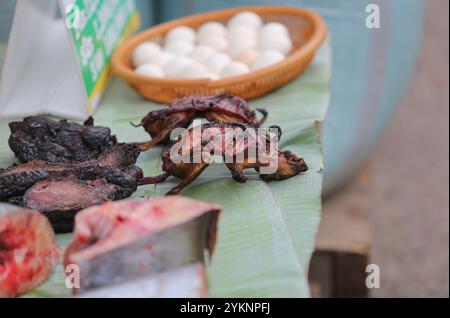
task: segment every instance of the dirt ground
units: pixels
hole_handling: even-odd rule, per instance
[[[370,181],[370,211],[372,239],[371,243],[370,262],[379,265],[381,277],[380,289],[371,290],[374,297],[449,297],[449,119],[449,2],[445,0],[426,0],[425,30],[421,53],[408,91],[401,104],[382,141],[369,161]],[[339,200],[359,200],[350,185],[350,190],[341,193]]]

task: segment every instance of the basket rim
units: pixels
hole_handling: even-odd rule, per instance
[[[315,53],[327,36],[327,27],[322,17],[314,11],[304,8],[290,6],[270,5],[264,5],[260,6],[247,6],[216,10],[184,17],[159,24],[151,27],[135,35],[117,47],[113,55],[111,61],[111,65],[113,74],[123,79],[130,84],[135,84],[156,85],[168,87],[200,87],[216,88],[248,82],[254,79],[271,75],[275,71],[283,69],[290,69],[292,65]],[[176,26],[183,25],[197,24],[198,20],[211,21],[215,19],[219,15],[224,17],[233,15],[242,11],[251,11],[262,14],[273,13],[285,13],[300,16],[312,22],[314,27],[314,31],[310,38],[299,48],[289,55],[282,61],[273,65],[241,75],[216,80],[212,80],[208,78],[202,79],[195,79],[159,78],[146,76],[138,74],[130,67],[125,64],[124,60],[128,58],[134,48],[141,43],[152,37],[164,34]]]

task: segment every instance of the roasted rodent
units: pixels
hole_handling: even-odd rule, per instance
[[[190,161],[178,160],[174,162],[171,157],[171,151],[164,151],[162,157],[162,166],[163,174],[152,177],[145,177],[139,180],[139,185],[160,183],[170,176],[174,176],[182,180],[179,185],[170,190],[167,194],[177,194],[186,186],[194,180],[211,164],[204,160],[204,154],[214,155],[220,155],[231,173],[233,179],[239,182],[246,182],[247,178],[244,174],[243,169],[254,168],[259,172],[262,167],[268,167],[276,164],[272,173],[260,174],[260,178],[266,181],[287,179],[300,173],[307,171],[308,167],[303,159],[298,157],[293,152],[272,148],[274,143],[270,143],[266,134],[260,135],[251,133],[253,127],[244,124],[215,122],[201,125],[201,136],[196,135],[195,127],[190,129],[185,137],[180,138],[181,143],[173,146],[180,150],[174,152],[181,157],[190,159]],[[269,158],[262,158],[270,152],[274,154],[276,161]],[[240,129],[241,138],[236,139],[235,128]],[[196,150],[199,161],[193,160]],[[279,137],[282,131],[277,127]],[[232,162],[226,161],[232,157]],[[242,158],[241,162],[235,158]],[[258,149],[250,149],[254,146]]]
[[[141,150],[146,150],[157,144],[169,141],[172,130],[179,127],[187,128],[196,118],[205,118],[211,122],[219,121],[220,122],[231,122],[244,123],[256,127],[262,124],[266,118],[267,112],[261,108],[257,110],[263,114],[262,119],[258,120],[254,111],[250,109],[248,103],[239,97],[227,94],[220,94],[220,95],[204,97],[200,96],[190,96],[174,100],[169,104],[167,108],[153,111],[143,118],[139,126],[143,126],[146,131],[151,135],[152,140],[146,143],[140,145]]]

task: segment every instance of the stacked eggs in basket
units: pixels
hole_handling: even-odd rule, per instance
[[[187,26],[178,26],[170,30],[165,36],[162,46],[155,42],[143,42],[135,48],[132,54],[132,62],[136,73],[149,77],[186,79],[207,78],[212,80],[244,74],[282,61],[291,51],[293,47],[292,41],[287,27],[281,23],[275,22],[264,24],[260,16],[253,12],[243,11],[233,16],[226,25],[212,21],[204,23],[196,30]]]

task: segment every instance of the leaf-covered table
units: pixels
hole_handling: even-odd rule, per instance
[[[309,297],[307,274],[310,258],[314,248],[315,236],[320,219],[322,172],[323,168],[321,145],[317,125],[325,116],[329,102],[329,83],[331,71],[330,49],[328,41],[320,50],[310,67],[300,77],[266,96],[250,102],[252,108],[260,107],[269,110],[269,117],[265,125],[277,124],[284,130],[280,145],[304,158],[310,168],[308,172],[284,181],[263,182],[254,173],[246,172],[250,177],[246,184],[235,183],[221,164],[212,165],[190,186],[180,194],[190,197],[223,205],[219,223],[216,250],[211,260],[207,262],[209,293],[211,297]],[[100,106],[94,116],[96,124],[109,126],[121,141],[145,141],[149,136],[140,128],[133,128],[128,122],[138,122],[148,111],[162,107],[162,105],[144,100],[119,79],[113,79]],[[65,285],[65,277],[62,266],[58,266],[49,281],[28,295],[34,297],[59,297],[71,295]],[[147,176],[161,173],[160,146],[140,155],[138,164]],[[0,124],[0,167],[5,167],[14,162],[14,157],[7,144],[8,131],[7,120],[1,119]],[[162,195],[178,181],[170,178],[164,184],[141,186],[132,197],[150,197]],[[64,248],[69,242],[71,234],[57,235],[60,246]]]

